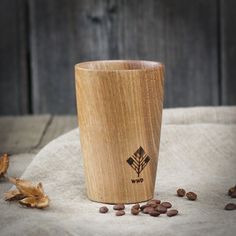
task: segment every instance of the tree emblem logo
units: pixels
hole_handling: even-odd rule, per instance
[[[127,162],[135,171],[138,175],[138,178],[140,174],[146,166],[150,160],[150,157],[145,153],[144,149],[140,146],[127,160]]]

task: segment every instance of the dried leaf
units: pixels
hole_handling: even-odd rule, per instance
[[[2,176],[3,178],[6,173],[9,166],[9,159],[8,154],[3,154],[0,158],[0,179]]]
[[[25,206],[34,208],[36,205],[36,200],[37,202],[36,198],[32,197],[27,197],[23,199],[18,202],[22,205],[26,205]]]
[[[41,208],[39,209],[45,208],[49,206],[49,200],[48,196],[46,196],[44,192],[42,183],[38,183],[36,186],[34,185],[29,181],[21,179],[13,178],[9,178],[9,181],[15,185],[16,185],[18,192],[24,196],[24,198],[18,202],[20,203],[20,204],[28,207],[37,208]]]
[[[16,185],[16,178],[8,177],[8,181],[13,184]]]
[[[39,199],[34,197],[28,197],[23,199],[19,201],[20,204],[25,206],[33,208],[37,208],[41,209],[45,208],[49,206],[49,200],[48,196],[44,196],[44,197]]]
[[[45,208],[49,206],[49,200],[48,196],[45,195],[45,196],[37,201],[37,203],[36,207],[40,209],[41,209]]]
[[[43,196],[45,196],[42,183],[41,182],[39,183],[38,184],[36,187],[39,193]]]
[[[8,201],[20,200],[23,199],[25,196],[24,195],[20,193],[18,189],[14,189],[16,190],[11,190],[5,193],[4,192],[5,200]]]
[[[9,178],[9,181],[14,184],[15,184],[20,193],[28,197],[32,196],[33,197],[40,198],[44,197],[44,193],[43,188],[41,183],[40,183],[36,186],[34,185],[29,181],[21,179],[15,178]]]

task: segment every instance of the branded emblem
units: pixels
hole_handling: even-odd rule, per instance
[[[127,160],[127,163],[134,169],[138,176],[138,178],[140,174],[146,166],[150,160],[150,157],[145,153],[144,149],[140,146]],[[139,182],[143,182],[143,180]]]

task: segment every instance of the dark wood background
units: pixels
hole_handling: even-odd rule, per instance
[[[93,0],[0,0],[0,88],[1,92],[0,105],[0,115],[35,114],[45,113],[60,114],[75,113],[74,64],[83,61],[101,59],[138,59],[155,60],[163,62],[166,66],[165,99],[165,107],[216,105],[236,105],[236,12],[236,1],[231,0]]]

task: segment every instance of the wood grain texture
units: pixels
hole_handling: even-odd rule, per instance
[[[36,153],[47,144],[54,139],[63,134],[77,127],[77,116],[59,116],[41,115],[36,116],[4,116],[0,117],[0,148],[1,146],[0,154],[6,152],[10,154],[31,153]]]
[[[67,0],[51,1],[44,0],[40,1],[34,0],[30,2],[30,16],[32,28],[32,38],[31,42],[32,58],[32,64],[31,66],[33,70],[32,74],[33,84],[33,109],[34,113],[43,113],[47,112],[60,114],[63,113],[71,113],[75,112],[75,92],[73,68],[75,63],[84,59],[88,59],[90,54],[94,54],[95,46],[95,40],[92,34],[94,30],[87,25],[90,21],[87,16],[88,8],[91,6],[85,1],[65,1]]]
[[[44,135],[42,138],[40,143],[37,148],[39,150],[49,143],[49,142],[63,134],[75,128],[77,128],[77,117],[75,116],[61,115],[59,116],[52,116],[51,119],[50,123],[49,123]]]
[[[1,94],[0,103],[0,115],[9,115],[24,114],[29,112],[28,99],[28,88],[27,63],[26,28],[26,15],[25,0],[2,0],[0,3],[0,30],[1,34],[0,39],[0,87]]]
[[[35,117],[31,116],[20,116],[16,117],[10,116],[5,116],[0,118],[0,140],[1,148],[0,152],[4,153],[5,152],[11,154],[17,154],[21,153],[34,151],[38,146],[42,137],[46,130],[48,122],[50,121],[50,115],[43,115]]]
[[[215,0],[206,1],[202,0],[193,1],[185,0],[178,1],[170,0],[139,0],[124,0],[102,1],[88,0],[72,1],[60,0],[31,0],[30,5],[32,32],[32,41],[33,97],[34,113],[75,113],[75,107],[73,73],[73,65],[78,62],[99,59],[141,59],[162,61],[166,66],[166,80],[165,107],[204,105],[219,105],[217,33],[217,5]]]
[[[82,63],[76,65],[76,91],[81,143],[83,154],[84,165],[88,196],[91,200],[108,203],[131,203],[144,201],[153,198],[159,147],[163,100],[163,66],[159,63],[139,61],[96,61],[98,62]]]
[[[217,8],[216,1],[206,1],[202,0],[192,1],[185,0],[177,1],[170,0],[160,1],[139,1],[139,5],[134,1],[126,1],[120,2],[120,10],[117,11],[119,22],[124,22],[114,28],[119,30],[117,34],[118,40],[117,44],[120,47],[119,58],[128,58],[145,59],[161,61],[165,64],[166,72],[165,95],[165,107],[191,106],[198,105],[216,105],[219,101],[218,90],[217,27]]]
[[[217,25],[217,10],[216,1],[212,0],[208,1],[201,0],[193,1],[184,0],[178,1],[169,0],[161,2],[163,7],[162,11],[165,12],[165,17],[159,20],[164,24],[164,30],[161,35],[163,34],[166,41],[164,44],[165,52],[163,60],[166,66],[166,106],[171,107],[205,105],[215,105],[219,104],[218,84],[218,80]]]
[[[236,2],[232,0],[220,0],[221,30],[221,55],[222,71],[221,69],[222,75],[222,104],[232,105],[236,104],[236,78],[235,80],[236,69],[235,65],[236,59],[236,16],[235,12],[236,6]]]

